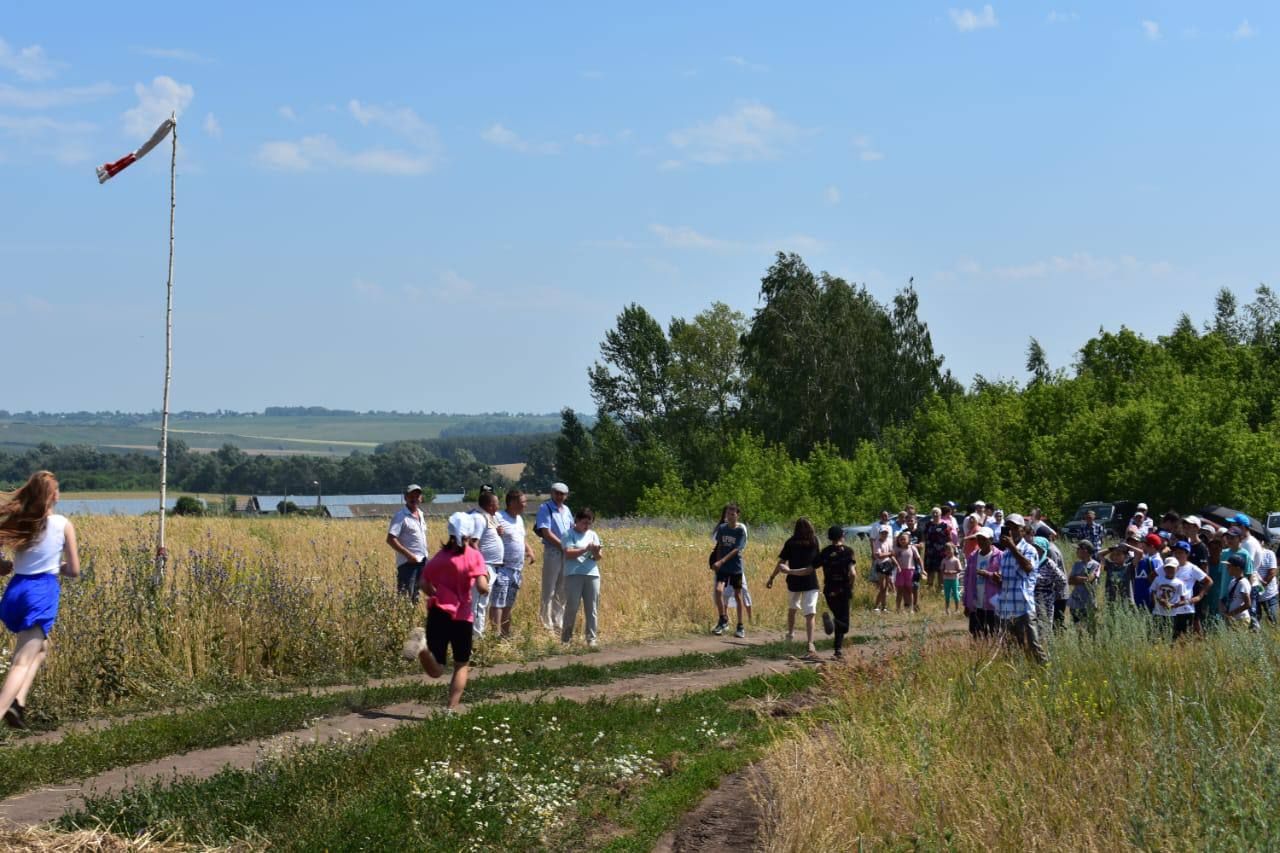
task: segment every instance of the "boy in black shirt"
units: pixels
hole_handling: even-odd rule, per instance
[[[834,632],[834,659],[841,659],[843,640],[849,629],[850,606],[856,575],[856,558],[852,549],[845,545],[843,529],[839,526],[831,526],[828,531],[829,545],[824,548],[819,556],[819,563],[823,570],[823,594],[830,612],[823,612],[824,631],[829,635]]]

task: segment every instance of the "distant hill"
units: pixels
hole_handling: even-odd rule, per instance
[[[183,412],[170,415],[170,434],[183,440],[192,450],[213,450],[230,443],[249,453],[276,455],[348,455],[354,450],[371,452],[380,444],[394,441],[448,438],[465,445],[465,438],[549,433],[560,430],[560,414],[491,413],[470,415],[438,413],[357,412],[316,407],[268,407],[263,413],[222,412]],[[78,444],[109,450],[155,452],[159,437],[159,413],[86,412],[62,413],[0,411],[0,451],[18,452],[46,442],[59,446]]]

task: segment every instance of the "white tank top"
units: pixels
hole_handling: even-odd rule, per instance
[[[43,534],[25,550],[14,552],[14,573],[20,575],[35,575],[59,572],[65,539],[65,529],[69,519],[59,514],[53,514],[48,517]]]

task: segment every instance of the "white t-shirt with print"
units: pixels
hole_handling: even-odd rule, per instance
[[[1185,584],[1177,577],[1170,578],[1162,575],[1151,583],[1150,593],[1153,604],[1153,614],[1159,616],[1172,616],[1176,610],[1182,606],[1180,602],[1190,597]]]

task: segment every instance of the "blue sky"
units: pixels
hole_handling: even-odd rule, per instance
[[[1259,282],[1277,283],[1277,257],[1279,17],[1273,4],[1227,2],[696,4],[317,4],[133,4],[120,11],[23,1],[6,3],[0,18],[0,317],[10,358],[0,408],[149,410],[160,405],[168,204],[167,147],[100,187],[92,167],[131,151],[172,108],[180,111],[174,409],[255,409],[274,404],[459,411],[589,409],[585,372],[619,309],[636,300],[664,322],[722,300],[750,314],[774,251],[797,251],[811,266],[864,284],[885,301],[913,275],[937,346],[957,376],[1021,376],[1028,335],[1040,338],[1054,366],[1063,366],[1100,326],[1164,334],[1184,309],[1202,321],[1221,285],[1247,297]]]

